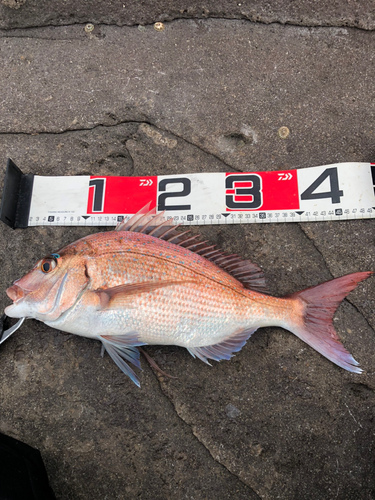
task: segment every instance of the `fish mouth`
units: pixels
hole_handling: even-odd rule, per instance
[[[23,300],[29,292],[26,292],[20,287],[14,284],[5,291],[7,295],[14,303],[5,308],[4,313],[9,317],[16,318],[20,318],[26,314],[19,314],[19,309],[22,308],[24,303]]]
[[[49,290],[44,290],[43,298],[34,297],[34,293],[38,293],[38,289],[32,290],[26,289],[15,283],[5,291],[7,295],[14,303],[6,307],[4,312],[8,317],[15,318],[20,318],[25,317],[38,319],[42,321],[49,319],[53,320],[58,318],[62,313],[59,309],[62,295],[64,291],[64,286],[69,274],[67,272],[62,278],[62,279],[52,284]],[[47,303],[45,303],[45,298],[47,299]]]
[[[27,293],[20,287],[14,284],[5,291],[7,295],[14,303],[17,302],[25,297]]]

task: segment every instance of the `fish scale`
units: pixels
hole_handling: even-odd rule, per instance
[[[6,315],[17,318],[32,317],[63,331],[100,340],[117,365],[139,386],[139,381],[128,361],[139,367],[139,354],[136,347],[147,344],[175,345],[186,347],[192,355],[204,361],[228,359],[242,348],[253,332],[262,326],[279,326],[289,330],[333,362],[349,371],[360,373],[359,365],[342,344],[333,326],[333,315],[340,302],[361,281],[369,277],[371,272],[357,272],[282,298],[273,297],[264,293],[265,286],[262,272],[256,265],[235,255],[227,255],[204,242],[177,231],[159,216],[153,216],[146,207],[130,219],[120,224],[117,231],[96,234],[80,239],[38,262],[31,271],[6,291],[14,303],[5,310]]]

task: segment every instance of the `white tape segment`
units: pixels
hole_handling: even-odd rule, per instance
[[[104,226],[116,225],[118,221],[135,213],[149,202],[156,213],[164,211],[167,218],[173,218],[176,224],[196,225],[323,221],[370,218],[375,218],[375,163],[343,163],[288,171],[232,173],[207,173],[135,177],[74,176],[66,177],[34,177],[28,222],[29,226],[41,225]]]

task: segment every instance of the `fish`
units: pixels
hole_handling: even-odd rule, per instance
[[[228,254],[187,231],[182,231],[148,204],[128,220],[124,219],[114,231],[96,233],[80,239],[39,260],[27,274],[13,283],[5,292],[13,303],[5,308],[5,315],[19,319],[11,333],[22,324],[23,319],[33,318],[62,331],[98,340],[116,364],[136,385],[140,386],[139,378],[130,364],[140,369],[139,347],[146,345],[174,345],[186,348],[193,357],[205,362],[227,360],[240,351],[254,332],[259,328],[270,326],[281,327],[291,332],[339,367],[357,374],[362,372],[359,364],[344,347],[333,325],[333,316],[339,304],[360,282],[368,278],[373,272],[356,272],[280,298],[272,296],[268,293],[263,272],[257,265],[234,254]]]

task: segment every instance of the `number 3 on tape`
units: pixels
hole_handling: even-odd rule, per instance
[[[255,210],[262,207],[263,203],[263,186],[262,177],[256,173],[250,174],[227,174],[226,180],[226,196],[225,201],[227,210],[246,211],[251,210]]]
[[[375,164],[365,163],[345,163],[294,170],[267,172],[206,173],[162,176],[136,177],[75,176],[65,177],[48,177],[24,175],[13,162],[9,159],[4,187],[0,219],[12,227],[24,227],[38,225],[81,225],[104,226],[116,225],[118,221],[130,216],[150,202],[156,213],[165,211],[167,217],[181,224],[214,224],[288,222],[339,220],[375,217]]]

